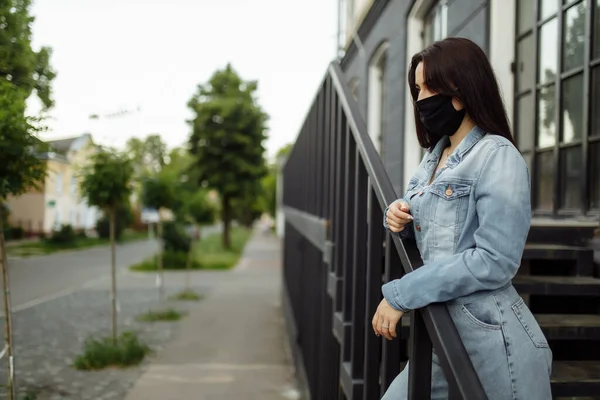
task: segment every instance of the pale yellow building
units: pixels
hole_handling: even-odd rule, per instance
[[[12,226],[20,226],[28,233],[37,234],[41,232],[48,233],[64,224],[70,224],[75,230],[86,230],[94,228],[96,222],[101,213],[94,207],[89,207],[81,197],[79,189],[79,185],[82,170],[97,150],[90,134],[83,134],[81,136],[48,142],[53,151],[40,156],[47,162],[47,175],[44,183],[39,190],[32,190],[18,197],[9,197],[7,202],[10,209],[9,222]]]

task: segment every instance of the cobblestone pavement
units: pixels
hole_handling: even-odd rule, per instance
[[[104,288],[81,290],[16,313],[14,319],[15,360],[17,385],[22,395],[19,400],[24,399],[25,392],[31,391],[37,394],[36,400],[102,400],[123,399],[126,393],[143,371],[148,361],[137,367],[125,369],[111,369],[94,372],[77,371],[71,366],[75,358],[81,351],[85,340],[92,335],[97,337],[110,335],[110,305],[109,292]],[[126,288],[119,291],[119,331],[132,330],[139,332],[141,337],[154,351],[159,352],[178,330],[179,323],[175,322],[140,323],[135,320],[136,316],[149,310],[170,307],[186,312],[191,307],[202,307],[202,302],[175,302],[169,301],[159,302],[156,289],[145,287]],[[0,384],[4,385],[6,381],[6,359],[0,363]],[[166,290],[167,297],[177,292],[178,288],[172,286]],[[207,290],[201,287],[194,287],[197,293],[206,294]],[[0,398],[6,398],[6,393],[0,393]]]

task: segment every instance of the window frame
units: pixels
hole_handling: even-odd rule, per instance
[[[514,92],[513,125],[517,144],[524,132],[519,132],[520,120],[519,116],[520,100],[529,95],[533,96],[534,114],[533,144],[532,150],[522,150],[523,155],[531,160],[530,167],[533,212],[535,216],[565,217],[584,216],[596,217],[600,215],[600,209],[590,209],[592,198],[590,176],[590,153],[593,144],[600,141],[600,136],[591,137],[591,109],[592,101],[591,74],[594,67],[600,68],[600,57],[593,60],[593,37],[594,17],[600,19],[600,15],[596,16],[596,0],[571,0],[567,2],[556,0],[558,4],[557,10],[543,19],[539,18],[541,0],[534,1],[533,13],[534,21],[531,27],[520,32],[519,22],[520,2],[532,0],[518,0],[514,2],[515,12],[515,44],[513,70]],[[585,3],[586,10],[584,32],[583,64],[563,72],[563,59],[565,31],[565,14],[574,7],[578,7]],[[565,81],[580,74],[583,78],[583,90],[581,94],[583,107],[581,136],[575,140],[563,143],[563,125],[565,121],[563,107]],[[540,33],[543,26],[556,17],[558,26],[557,35],[558,50],[556,67],[558,72],[553,80],[539,83]],[[565,150],[580,147],[582,169],[579,178],[579,206],[574,208],[565,208],[562,203],[563,193],[566,183],[561,179],[565,165],[561,162],[564,157]],[[552,146],[538,147],[539,121],[538,115],[541,90],[553,86],[555,91],[553,100],[555,113],[553,117],[556,131],[555,141]],[[538,159],[541,153],[552,152],[555,166],[553,180],[552,210],[539,209],[538,186]],[[520,71],[519,46],[523,40],[527,40],[532,35],[535,51],[534,57],[526,60],[534,64],[530,67],[535,68],[534,81],[530,88],[520,89]],[[526,141],[531,142],[531,136]]]

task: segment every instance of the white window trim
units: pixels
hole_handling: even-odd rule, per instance
[[[490,37],[490,44],[489,55],[491,63],[494,69],[505,105],[509,121],[512,127],[514,103],[514,78],[511,68],[515,53],[515,44],[516,4],[515,0],[490,0],[490,27],[489,31]]]

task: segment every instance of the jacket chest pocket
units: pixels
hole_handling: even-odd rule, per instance
[[[432,222],[437,225],[445,227],[452,227],[464,223],[467,213],[469,198],[471,191],[471,185],[466,183],[458,182],[439,182],[431,185],[430,189],[431,197],[430,195],[431,203],[429,209],[429,215]]]

